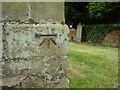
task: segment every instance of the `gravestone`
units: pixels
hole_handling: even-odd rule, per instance
[[[69,51],[69,45],[68,38],[69,30],[67,26],[68,25],[63,24],[64,20],[64,3],[62,2],[39,2],[41,3],[23,2],[16,2],[4,2],[3,4],[2,2],[3,14],[3,20],[2,25],[2,29],[0,29],[0,35],[1,33],[0,40],[0,54],[2,58],[1,60],[2,68],[2,73],[0,76],[2,76],[1,81],[2,81],[2,85],[0,85],[4,87],[25,88],[63,88],[67,87],[68,83],[66,65],[67,67],[67,55]]]
[[[82,26],[80,22],[77,27],[77,31],[76,40],[77,42],[81,42],[82,32]]]

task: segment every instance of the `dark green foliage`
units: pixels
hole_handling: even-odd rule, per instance
[[[95,43],[100,43],[105,37],[108,33],[109,32],[113,30],[113,29],[117,29],[120,28],[120,24],[97,24],[93,25],[89,25],[85,26],[87,38],[87,40],[89,40]]]
[[[65,16],[66,24],[73,24],[74,28],[75,26],[75,29],[79,22],[81,22],[83,24],[87,25],[90,24],[105,24],[116,23],[120,23],[120,2],[65,2]]]
[[[87,7],[89,12],[90,18],[94,18],[96,20],[100,23],[111,23],[115,22],[113,23],[120,22],[120,2],[91,2],[93,3],[89,3],[89,5]]]
[[[66,24],[71,25],[71,24],[76,28],[79,23],[80,22],[85,23],[86,22],[87,24],[88,20],[87,22],[88,18],[88,14],[89,16],[86,6],[89,4],[85,2],[81,3],[82,2],[65,2],[65,18]]]

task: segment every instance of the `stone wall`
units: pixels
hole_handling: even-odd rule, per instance
[[[21,24],[4,24],[3,29],[3,61],[2,59],[3,65],[3,72],[2,70],[3,76],[3,85],[11,87],[11,86],[20,87],[46,87],[66,87],[67,85],[67,78],[66,65],[67,55],[69,50],[68,35],[68,27],[65,25],[53,25],[47,24],[49,25],[42,24],[37,25]],[[12,82],[13,78],[15,79],[14,83]],[[31,79],[29,78],[33,78],[32,81],[30,81]],[[33,80],[37,80],[36,82]],[[54,36],[55,34],[55,38]]]
[[[73,28],[69,29],[69,39],[75,41],[76,41],[76,38],[77,30]]]
[[[64,18],[64,3],[62,2],[3,2],[2,5],[2,10],[3,18],[4,20],[15,21],[19,22],[20,21],[27,22],[29,18],[31,18],[36,21],[42,23],[60,23],[65,21]]]
[[[116,46],[120,46],[119,44],[120,40],[119,42],[120,34],[120,30],[114,30],[110,32],[109,32],[101,43],[103,45],[107,45]]]
[[[67,65],[67,55],[69,51],[69,42],[68,38],[69,30],[67,26],[63,23],[64,21],[64,11],[63,2],[57,3],[47,3],[43,2],[39,3],[14,3],[10,2],[8,3],[3,3],[3,20],[1,24],[2,24],[2,29],[0,29],[0,51],[2,68],[0,68],[2,70],[2,74],[0,74],[2,83],[0,86],[6,87],[23,88],[63,88],[67,87],[68,84],[66,67]]]

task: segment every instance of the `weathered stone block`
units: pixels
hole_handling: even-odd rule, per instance
[[[28,3],[26,2],[2,2],[2,11],[3,19],[6,20],[12,20],[10,21],[16,20],[14,21],[23,20],[27,20],[28,18]]]
[[[31,87],[29,88],[36,87],[58,87],[56,86],[60,84],[63,83],[65,84],[60,87],[66,87],[67,85],[67,78],[66,65],[67,55],[69,51],[68,35],[69,31],[67,26],[66,25],[62,25],[46,24],[48,25],[42,24],[37,25],[21,24],[5,24],[4,27],[3,37],[2,39],[4,40],[3,45],[3,62],[5,63],[3,66],[3,85],[11,87],[11,86],[20,87]],[[16,81],[17,78],[17,82],[15,81],[16,83],[11,83],[9,82],[13,80],[12,78],[15,78]],[[21,78],[23,79],[18,79]]]
[[[37,21],[41,23],[54,23],[58,22],[60,23],[65,21],[64,18],[64,3],[62,2],[3,2],[2,5],[2,12],[3,18],[4,20],[17,21],[19,22],[21,20],[25,22],[28,21],[29,18],[33,18],[32,19]]]
[[[3,11],[2,9],[3,16],[2,29],[0,29],[0,35],[1,33],[0,40],[0,58],[2,58],[1,62],[2,66],[1,71],[2,69],[2,75],[1,73],[2,79],[2,86],[22,88],[62,88],[67,87],[67,73],[66,69],[67,63],[66,64],[67,59],[67,55],[69,51],[69,43],[68,36],[69,30],[67,26],[63,24],[64,20],[64,9],[63,2],[42,2],[38,3],[32,2],[6,2],[2,3],[2,5]]]
[[[31,9],[30,13],[31,11],[31,16],[32,18],[41,22],[41,21],[56,22],[64,22],[64,3],[62,2],[33,2],[35,3],[31,2],[30,5]]]

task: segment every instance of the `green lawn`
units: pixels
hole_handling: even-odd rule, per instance
[[[70,88],[114,88],[118,87],[118,48],[116,47],[104,46],[96,45],[88,43],[80,43],[70,42],[70,52],[68,58],[68,71],[69,85]]]

